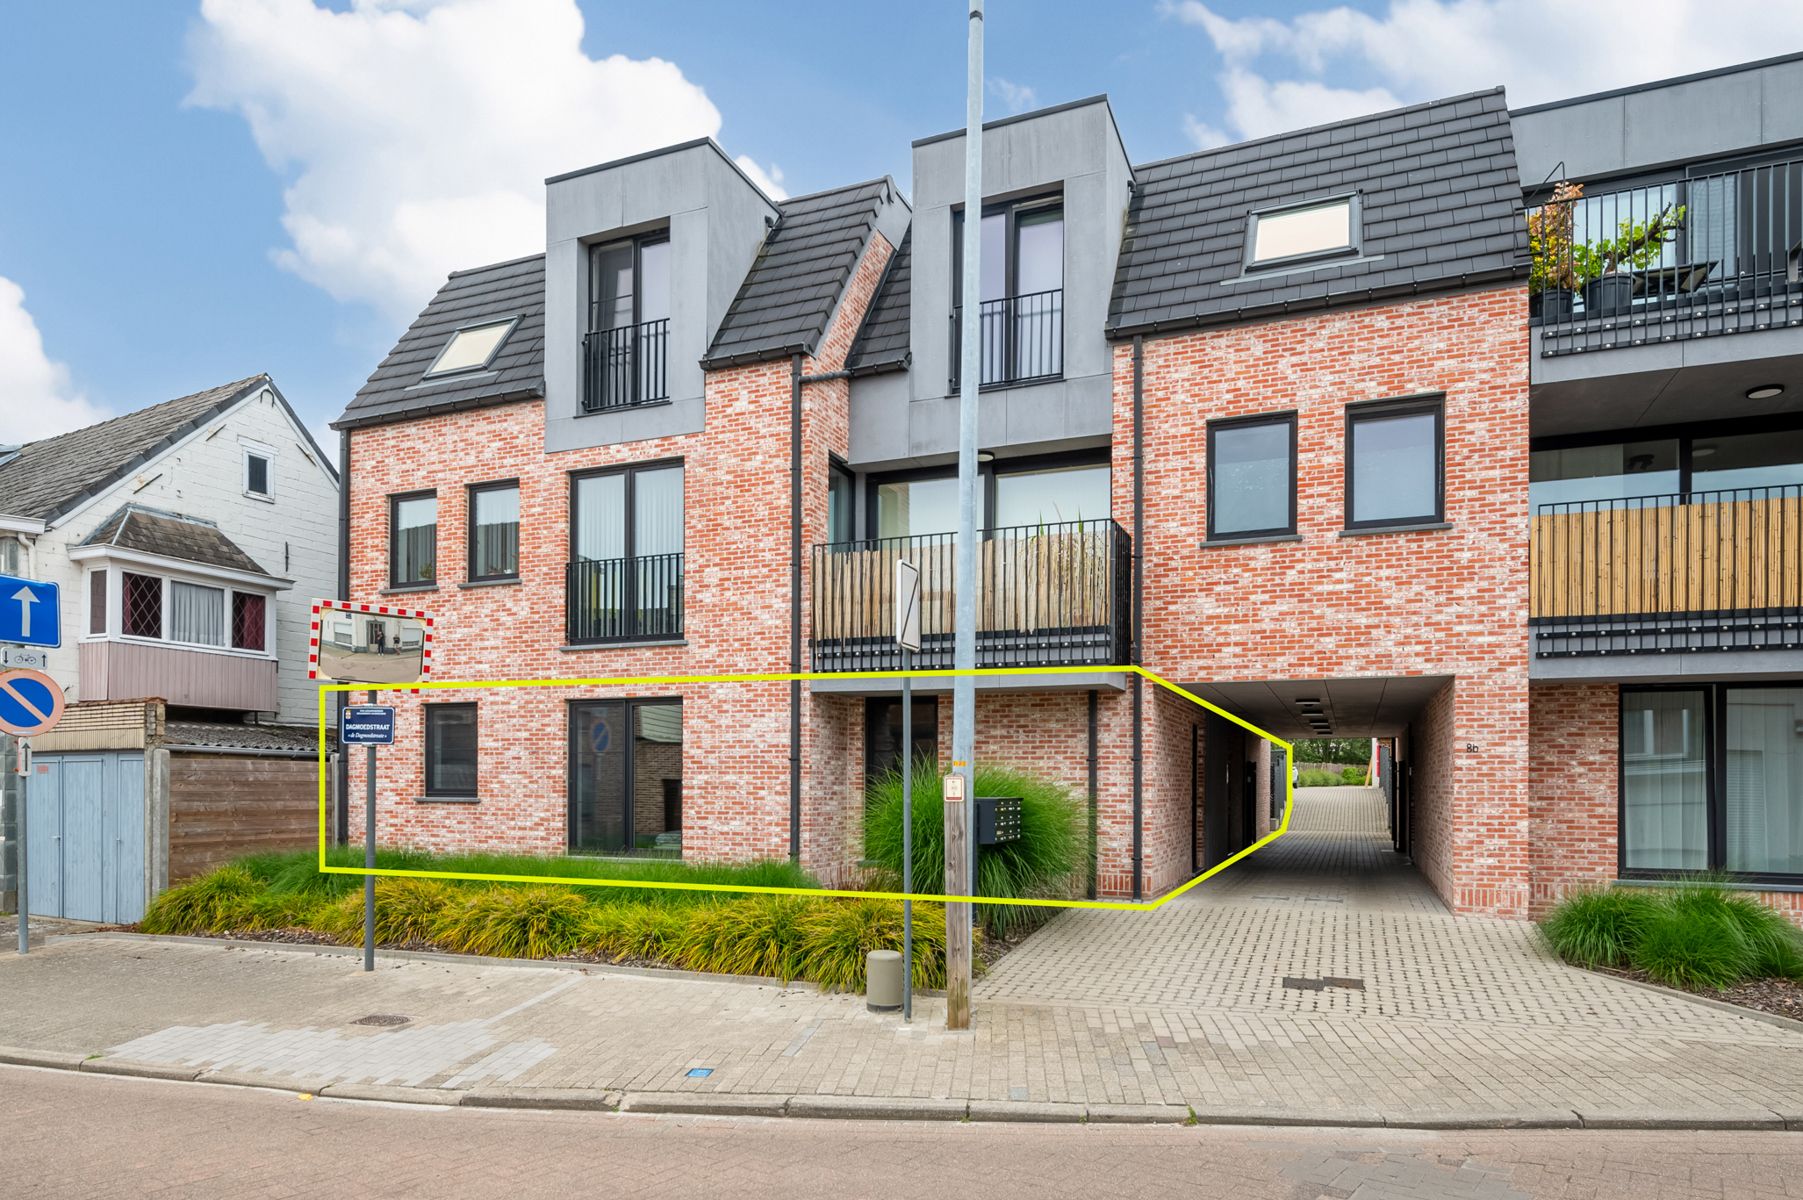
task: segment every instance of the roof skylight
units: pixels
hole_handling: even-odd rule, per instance
[[[1323,202],[1252,214],[1252,240],[1249,266],[1288,261],[1350,250],[1356,246],[1354,222],[1356,218],[1353,196],[1344,196]]]
[[[517,321],[517,317],[456,330],[432,365],[424,374],[428,377],[480,369],[488,366]]]

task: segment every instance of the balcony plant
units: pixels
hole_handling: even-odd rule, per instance
[[[1630,217],[1620,223],[1614,236],[1572,246],[1573,273],[1581,280],[1586,312],[1603,316],[1621,315],[1629,310],[1636,283],[1632,272],[1652,267],[1660,261],[1666,246],[1674,241],[1683,228],[1686,212],[1684,205],[1666,204],[1642,222]]]
[[[1576,202],[1583,198],[1583,185],[1562,181],[1555,186],[1552,197],[1544,204],[1528,213],[1527,221],[1531,262],[1529,280],[1530,301],[1544,321],[1569,321],[1572,311],[1572,296],[1581,283],[1574,273],[1573,245]]]

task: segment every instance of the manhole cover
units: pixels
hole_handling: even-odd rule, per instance
[[[369,1015],[351,1022],[355,1025],[388,1027],[404,1025],[410,1022],[410,1018],[397,1014],[383,1014],[379,1013]]]

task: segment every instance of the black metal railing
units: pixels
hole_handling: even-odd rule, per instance
[[[1772,328],[1803,326],[1803,158],[1704,174],[1644,186],[1586,194],[1566,183],[1529,199],[1529,229],[1535,256],[1535,315],[1542,328],[1542,354],[1553,355]]]
[[[684,629],[683,553],[675,553],[627,558],[577,560],[566,565],[566,631],[569,644],[668,639],[682,636]]]
[[[668,400],[667,361],[669,322],[667,318],[611,329],[590,331],[583,338],[583,412],[594,413]]]
[[[1062,288],[981,302],[978,315],[978,335],[981,352],[980,387],[994,387],[1053,379],[1062,377],[1064,336]],[[961,306],[953,306],[951,317],[950,389],[956,391],[961,376],[962,348]]]
[[[1129,661],[1130,538],[1110,519],[984,530],[980,535],[977,569],[977,665],[987,667],[1058,665],[1116,666]],[[927,670],[953,666],[955,534],[934,534],[818,545],[813,548],[810,603],[812,660],[815,671],[900,669],[902,657],[894,639],[895,564],[904,558],[920,569],[921,652],[912,656],[912,664]]]
[[[1705,650],[1784,649],[1803,647],[1803,484],[1539,505],[1532,524],[1530,620],[1539,657],[1659,653]]]

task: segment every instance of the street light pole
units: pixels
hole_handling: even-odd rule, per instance
[[[955,553],[955,621],[954,666],[960,673],[954,678],[951,775],[944,790],[945,887],[948,895],[974,895],[971,815],[974,811],[974,669],[976,665],[976,590],[977,405],[981,366],[979,334],[982,188],[983,0],[969,0],[967,56],[967,105],[960,327],[958,496],[960,513]],[[947,1029],[961,1030],[970,1028],[972,971],[972,905],[968,902],[947,903]]]

